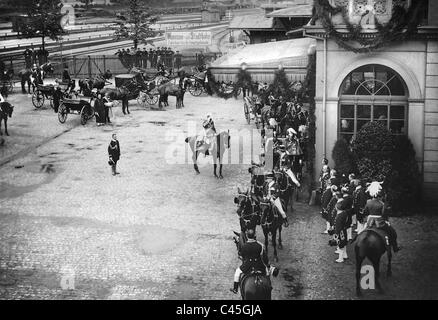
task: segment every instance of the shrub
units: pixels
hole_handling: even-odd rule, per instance
[[[385,181],[391,173],[392,169],[391,161],[395,145],[393,136],[391,134],[383,124],[374,121],[366,124],[358,131],[352,142],[352,150],[357,168],[362,178],[367,182],[376,181]]]
[[[421,178],[419,169],[415,157],[415,151],[411,142],[407,136],[402,135],[395,138],[395,148],[392,157],[392,172],[389,178],[388,185],[388,199],[393,207],[393,212],[401,214],[410,209],[419,201],[420,196]]]
[[[345,139],[341,138],[335,142],[332,152],[332,157],[335,164],[335,168],[340,175],[344,175],[348,176],[351,173],[356,172],[356,168],[353,155],[351,151],[350,146]]]

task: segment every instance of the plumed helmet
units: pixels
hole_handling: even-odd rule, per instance
[[[374,181],[368,186],[367,191],[370,195],[372,197],[376,197],[380,194],[382,190],[382,186],[381,185],[383,182]]]
[[[293,128],[289,128],[288,130],[287,128],[287,134],[290,135],[296,135],[297,133]]]

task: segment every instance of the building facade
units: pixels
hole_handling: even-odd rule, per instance
[[[328,158],[332,162],[331,155],[334,144],[340,137],[350,140],[363,125],[370,121],[382,121],[394,135],[404,134],[409,137],[415,149],[417,161],[422,174],[423,187],[422,192],[424,200],[437,202],[438,198],[438,1],[426,1],[425,19],[421,23],[416,34],[406,41],[392,42],[380,49],[364,53],[356,53],[341,46],[333,39],[327,36],[327,32],[319,21],[305,27],[305,35],[317,39],[316,56],[316,159]],[[376,20],[384,24],[390,19],[393,6],[401,2],[389,0],[341,0],[329,1],[332,5],[346,6],[352,21],[362,24],[364,32],[370,37],[376,36]],[[338,31],[349,32],[341,22],[343,17],[333,15],[332,20]],[[364,15],[361,10],[365,9],[372,13],[363,21]],[[412,6],[411,1],[401,1],[407,7]]]

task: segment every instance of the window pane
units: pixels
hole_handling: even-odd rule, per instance
[[[367,123],[371,121],[367,120],[357,120],[357,131],[358,131]]]
[[[357,108],[357,118],[371,119],[371,106],[369,105],[358,105]]]
[[[390,129],[391,133],[396,134],[405,134],[405,124],[404,120],[391,120],[390,123]]]
[[[341,105],[341,110],[340,115],[341,113],[341,118],[354,118],[354,105]]]
[[[385,96],[391,95],[390,91],[388,89],[384,84],[380,82],[376,82],[376,87],[375,85],[374,93],[377,95],[387,95]]]
[[[356,95],[371,95],[373,92],[373,83],[372,81],[371,82],[367,82],[363,83],[358,89],[357,88]]]
[[[390,108],[390,118],[393,119],[399,119],[404,120],[405,118],[405,106],[401,106],[393,105]]]
[[[387,85],[389,88],[391,92],[391,95],[404,96],[406,95],[404,86],[399,77],[397,76],[396,76],[387,83]]]
[[[374,108],[373,120],[380,120],[387,119],[388,117],[388,106],[386,105],[375,105]]]
[[[353,133],[354,131],[354,120],[342,119],[341,118],[340,125],[340,132],[345,133]]]

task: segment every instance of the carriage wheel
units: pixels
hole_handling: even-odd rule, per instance
[[[44,105],[44,101],[45,99],[44,95],[42,91],[37,89],[33,94],[32,97],[32,102],[35,107],[36,108],[40,108]]]
[[[92,106],[86,105],[82,107],[80,115],[81,117],[81,124],[84,125],[88,122],[87,121],[93,117],[94,113],[91,107]]]
[[[58,119],[60,123],[65,123],[65,122],[67,118],[67,109],[63,102],[61,103],[58,109]]]
[[[244,112],[247,123],[250,124],[250,115],[248,106],[246,102],[244,104]]]
[[[194,85],[189,87],[189,92],[194,96],[200,96],[203,92],[203,87],[197,82],[196,82],[193,84]]]
[[[137,101],[138,105],[142,105],[140,106],[145,107],[146,103],[146,94],[144,92],[140,92],[139,96],[137,97]]]
[[[146,101],[149,105],[153,105],[157,103],[158,101],[158,96],[149,94],[146,94]]]

